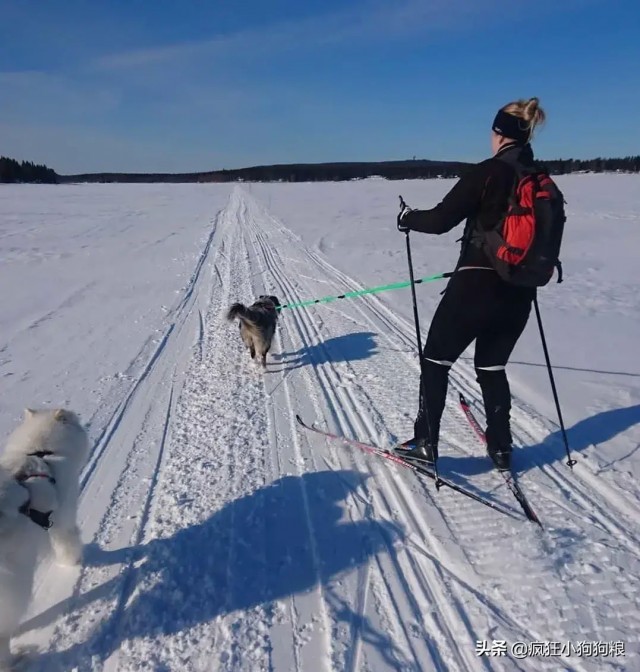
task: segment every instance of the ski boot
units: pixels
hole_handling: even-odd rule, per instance
[[[495,466],[498,471],[511,471],[511,448],[506,449],[499,447],[487,446],[487,453],[492,460]]]
[[[412,438],[396,447],[396,451],[400,456],[418,460],[433,464],[437,458],[437,449],[429,443],[427,439],[418,439]]]

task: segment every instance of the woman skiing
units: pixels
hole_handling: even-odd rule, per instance
[[[476,165],[465,174],[437,206],[429,210],[413,210],[404,205],[398,217],[398,230],[405,232],[409,230],[440,235],[449,231],[463,220],[467,219],[460,255],[455,272],[433,317],[424,349],[419,408],[414,427],[414,438],[402,444],[403,453],[432,463],[437,459],[440,422],[444,408],[450,367],[475,339],[475,370],[482,393],[487,421],[486,435],[488,453],[499,470],[510,470],[512,443],[510,427],[511,396],[505,368],[511,354],[527,323],[536,289],[508,284],[498,276],[482,246],[483,232],[494,229],[506,212],[516,176],[516,166],[531,167],[534,160],[530,143],[534,129],[546,119],[537,98],[509,103],[500,109],[493,122],[491,140],[493,157]]]

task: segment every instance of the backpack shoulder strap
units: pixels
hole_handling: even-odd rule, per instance
[[[512,167],[516,173],[517,181],[529,174],[544,173],[548,173],[546,167],[533,158],[533,153],[530,146],[526,145],[521,147],[514,146],[503,153],[499,153],[494,157],[498,160]]]

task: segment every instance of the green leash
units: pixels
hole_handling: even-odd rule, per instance
[[[278,307],[278,310],[293,308],[300,308],[320,304],[332,302],[339,299],[343,299],[352,298],[368,294],[376,293],[384,291],[398,289],[410,286],[412,284],[410,280],[365,289],[356,291],[347,292],[341,295],[331,296],[294,303],[285,304]],[[414,281],[415,285],[434,281],[451,277],[454,272],[447,272],[418,279]]]

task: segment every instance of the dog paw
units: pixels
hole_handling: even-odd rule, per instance
[[[58,565],[72,567],[81,564],[83,556],[83,546],[78,529],[55,528],[55,526],[51,529],[50,538],[53,552],[55,560]]]

